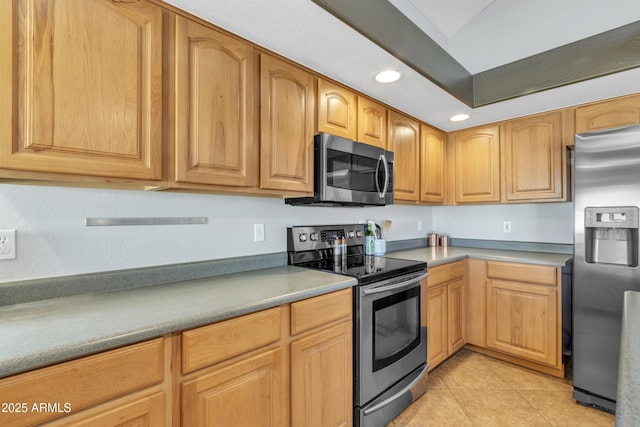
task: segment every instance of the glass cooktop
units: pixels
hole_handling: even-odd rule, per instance
[[[329,258],[296,264],[297,266],[337,273],[357,278],[360,284],[364,284],[399,276],[414,272],[419,272],[427,268],[427,264],[424,262],[378,256],[362,255],[351,255],[346,258],[344,263],[340,260],[337,264],[334,258]]]

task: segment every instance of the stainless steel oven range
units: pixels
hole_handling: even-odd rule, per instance
[[[420,281],[427,277],[426,263],[392,258],[364,255],[365,229],[363,224],[348,225],[318,226],[296,226],[287,228],[288,263],[292,265],[337,273],[358,278],[358,285],[353,288],[354,314],[354,382],[353,406],[355,426],[384,426],[427,390],[427,334],[426,327],[421,326],[421,304]]]

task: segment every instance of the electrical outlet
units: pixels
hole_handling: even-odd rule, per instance
[[[16,230],[0,230],[0,259],[16,259]]]
[[[422,231],[423,227],[423,224],[421,220],[418,220],[417,223],[417,231]]]
[[[265,235],[264,224],[254,224],[254,242],[260,242],[265,240]]]
[[[503,224],[503,232],[506,233],[510,233],[512,230],[512,225],[510,221],[504,221]]]

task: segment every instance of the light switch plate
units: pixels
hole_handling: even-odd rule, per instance
[[[265,233],[264,224],[254,224],[254,242],[261,242],[265,240]]]

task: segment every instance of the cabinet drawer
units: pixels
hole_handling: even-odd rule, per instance
[[[280,339],[281,323],[281,311],[280,307],[270,309],[223,321],[188,331],[182,332],[182,365],[183,373],[187,373],[222,361],[275,342]]]
[[[352,289],[343,290],[297,302],[291,304],[291,335],[295,335],[330,322],[349,316],[350,318],[352,311]]]
[[[487,276],[491,278],[503,279],[551,286],[557,286],[557,278],[556,267],[527,264],[487,261]]]
[[[429,274],[427,282],[427,287],[432,287],[440,284],[445,283],[465,275],[465,261],[458,261],[456,262],[440,265],[428,268],[428,272]]]
[[[65,415],[67,407],[73,414],[85,408],[161,382],[164,374],[164,346],[162,338],[153,340],[40,369],[10,377],[0,381],[0,402],[26,403],[26,412],[1,413],[2,426],[30,426]],[[38,409],[41,403],[60,406],[57,410],[48,409],[41,412],[33,409],[35,404]]]

